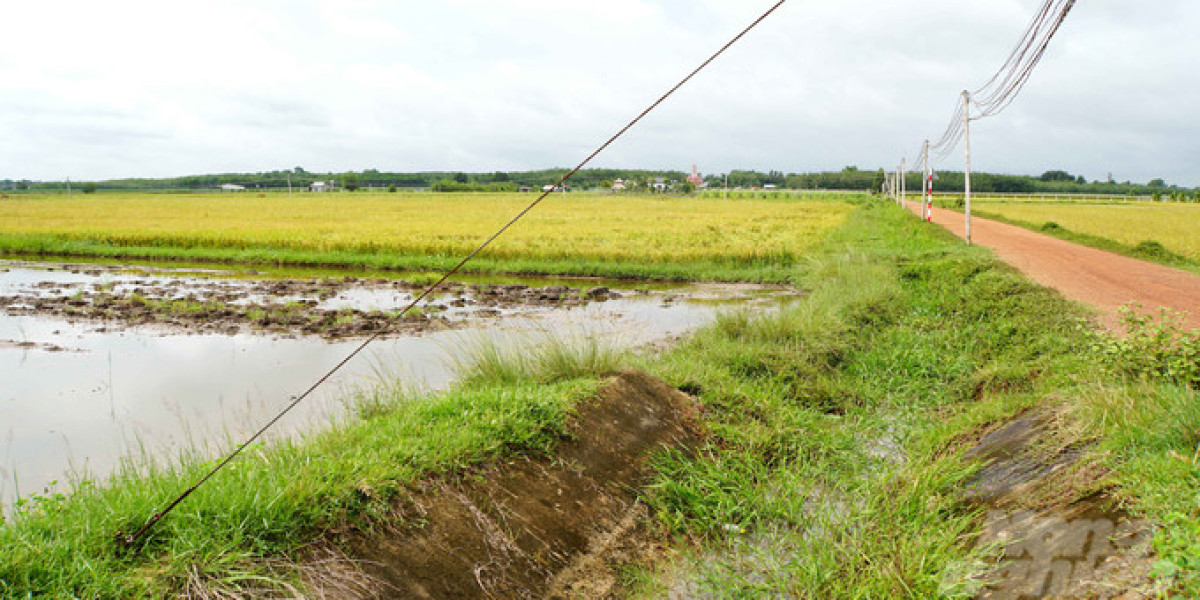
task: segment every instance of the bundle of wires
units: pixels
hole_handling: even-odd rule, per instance
[[[1008,58],[996,73],[980,88],[957,100],[955,110],[942,136],[930,146],[931,152],[936,152],[938,159],[944,159],[952,152],[964,135],[965,122],[964,112],[968,110],[968,101],[971,105],[970,120],[977,120],[999,114],[1015,101],[1043,56],[1051,40],[1060,27],[1075,4],[1075,0],[1045,0]]]

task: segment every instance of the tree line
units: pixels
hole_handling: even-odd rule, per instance
[[[103,191],[195,191],[216,189],[225,184],[234,184],[250,189],[278,190],[287,188],[304,189],[316,182],[325,182],[338,188],[352,191],[363,188],[398,190],[413,189],[452,192],[496,192],[515,191],[525,187],[537,189],[557,182],[568,169],[559,168],[530,171],[500,171],[472,173],[458,171],[386,172],[373,169],[350,172],[311,172],[297,166],[293,169],[264,172],[194,175],[156,179],[144,178],[73,182],[72,189],[84,193]],[[972,190],[981,193],[1032,193],[1193,196],[1197,190],[1170,185],[1161,178],[1142,183],[1107,181],[1091,181],[1063,170],[1049,170],[1038,176],[972,172]],[[886,177],[884,169],[864,170],[849,165],[839,171],[788,173],[777,171],[733,170],[726,174],[709,174],[704,179],[708,187],[805,189],[879,192]],[[582,170],[571,179],[570,186],[575,189],[609,189],[616,180],[630,182],[630,189],[647,190],[660,178],[675,192],[691,190],[685,171],[598,168]],[[0,191],[54,192],[67,190],[66,181],[37,181],[0,179]],[[954,191],[963,189],[964,173],[956,171],[936,171],[935,191]],[[921,172],[909,172],[905,179],[908,190],[921,190]]]

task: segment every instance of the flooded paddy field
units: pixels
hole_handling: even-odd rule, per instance
[[[282,422],[273,435],[293,435],[344,415],[357,393],[396,376],[415,388],[442,388],[453,379],[451,354],[469,340],[492,337],[509,344],[536,344],[539,335],[596,336],[621,347],[664,343],[712,320],[722,307],[760,303],[769,306],[795,294],[789,289],[745,285],[666,284],[578,279],[467,278],[452,282],[403,320],[396,315],[430,280],[428,275],[247,271],[119,265],[0,261],[0,502],[3,507],[21,496],[67,489],[70,476],[105,477],[128,455],[167,459],[187,451],[215,452],[227,448],[258,428],[372,334],[381,338]]]

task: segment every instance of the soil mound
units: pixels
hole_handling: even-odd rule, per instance
[[[373,597],[432,598],[604,598],[614,593],[619,581],[612,565],[629,564],[655,548],[643,527],[644,508],[637,501],[637,489],[647,481],[649,458],[663,448],[689,449],[699,441],[694,402],[689,396],[644,373],[629,370],[613,378],[595,400],[580,406],[571,438],[562,442],[552,458],[519,458],[475,469],[453,481],[430,481],[398,507],[400,525],[383,534],[354,533],[342,544],[376,584]]]

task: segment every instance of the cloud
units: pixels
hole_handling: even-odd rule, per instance
[[[144,176],[302,166],[311,170],[531,169],[575,163],[754,19],[775,1],[684,0],[451,0],[440,2],[221,0],[199,4],[120,0],[107,3],[49,0],[8,7],[9,28],[0,44],[0,177],[48,179]],[[696,161],[708,173],[737,168],[804,170],[889,166],[944,128],[960,90],[979,86],[1001,65],[1040,2],[1033,0],[998,0],[994,2],[810,0],[789,2],[599,159],[601,165],[685,168]],[[1163,0],[1132,10],[1111,0],[1091,0],[1077,5],[1021,99],[1007,112],[977,127],[978,169],[1033,173],[1062,166],[1098,179],[1110,171],[1200,185],[1195,166],[1197,125],[1190,115],[1200,93],[1188,64],[1197,48],[1190,31],[1200,19],[1200,4]]]

